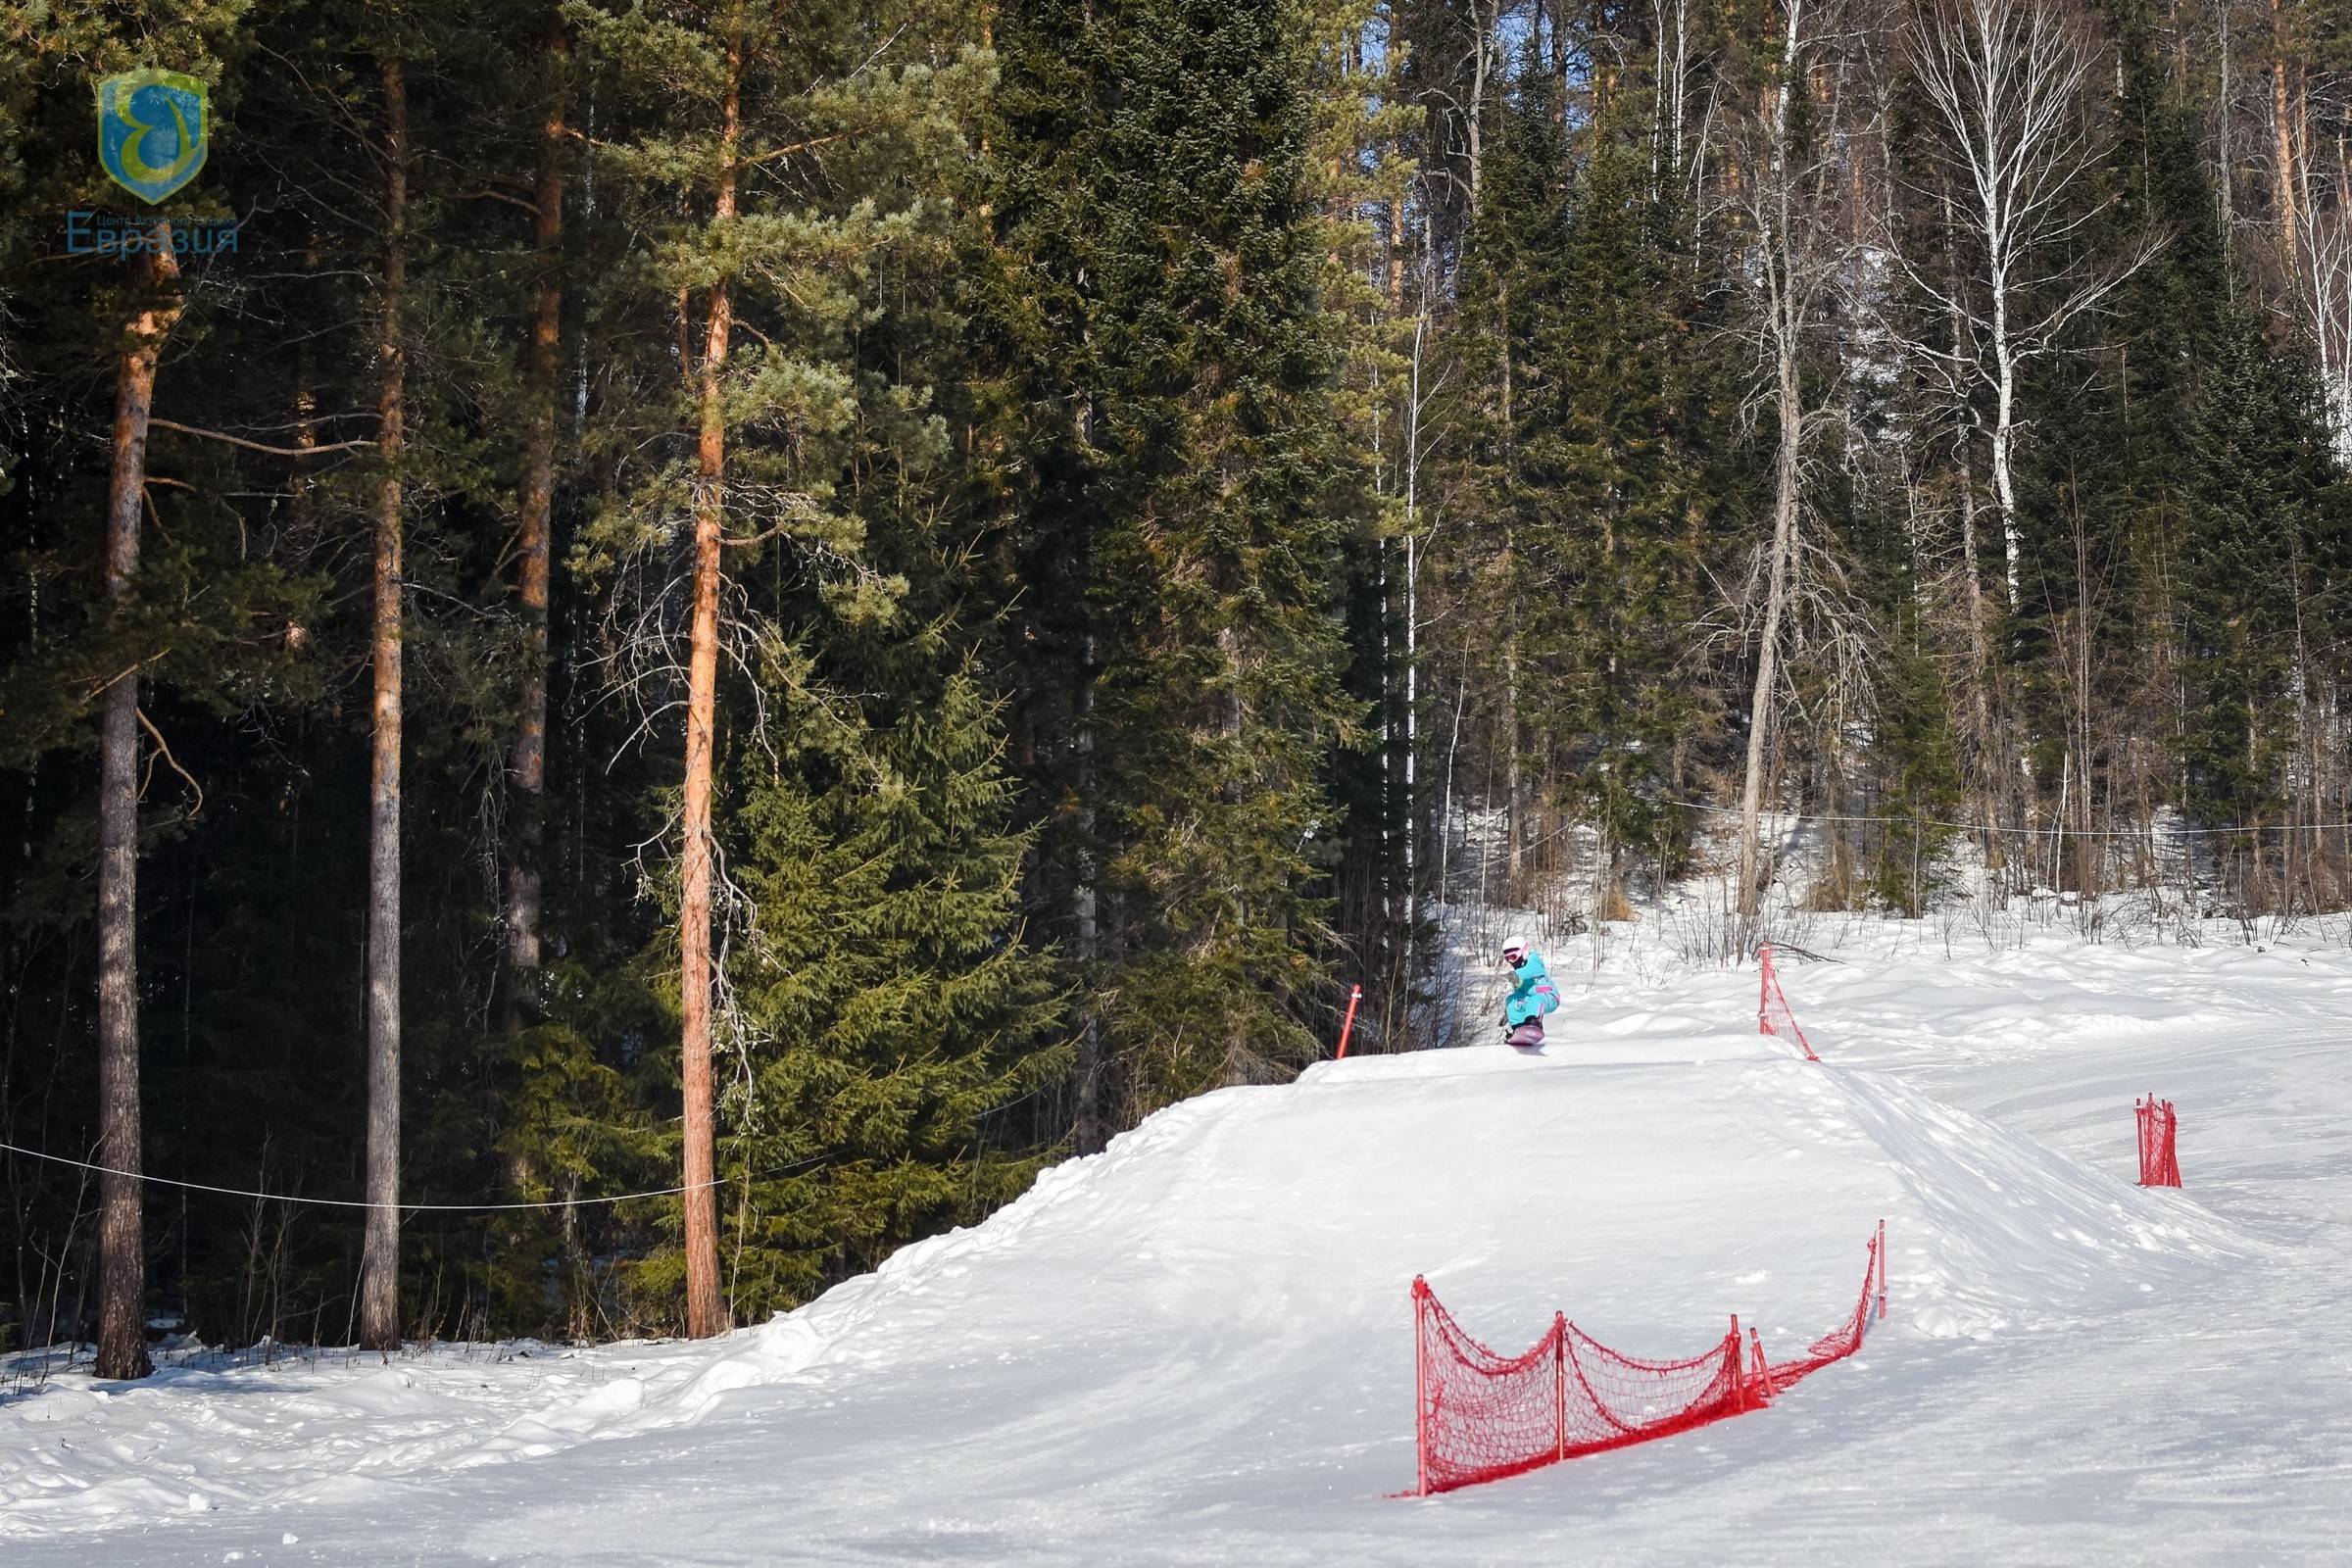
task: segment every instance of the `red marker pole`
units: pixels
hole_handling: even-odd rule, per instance
[[[1360,983],[1352,986],[1346,1012],[1336,1054],[1335,1059],[1345,1059],[1353,1022],[1362,994]]]
[[[1425,1324],[1426,1306],[1430,1292],[1423,1277],[1417,1275],[1412,1288],[1416,1348],[1414,1423],[1415,1427],[1417,1477],[1416,1494],[1426,1496],[1430,1494],[1428,1472],[1427,1333]]]

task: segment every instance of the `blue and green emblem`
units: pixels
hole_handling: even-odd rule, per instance
[[[200,172],[206,160],[210,133],[208,84],[180,73],[143,68],[107,77],[97,84],[100,162],[112,179],[150,205],[160,203],[185,186]]]

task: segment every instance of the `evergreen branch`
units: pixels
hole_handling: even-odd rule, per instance
[[[96,684],[86,695],[85,701],[94,701],[123,679],[135,677],[140,670],[168,657],[172,650],[168,647],[136,662]]]
[[[483,199],[503,202],[537,217],[540,210],[535,202],[492,189],[452,192],[448,194],[452,200],[468,200]]]
[[[774,149],[743,161],[743,167],[756,167],[809,151],[873,130],[905,122],[905,117],[895,117],[864,125],[848,128]]]
[[[225,433],[187,425],[150,415],[149,425],[204,439],[217,441],[267,455],[293,458],[306,458],[346,450],[374,447],[376,443],[370,439],[355,439],[306,448],[290,448],[268,445]]]

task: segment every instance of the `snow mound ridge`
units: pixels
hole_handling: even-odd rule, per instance
[[[1629,1347],[1686,1344],[1733,1310],[1774,1332],[1808,1336],[1838,1311],[1855,1236],[1886,1215],[1893,1326],[1936,1337],[2057,1327],[2139,1297],[2160,1274],[2230,1257],[2241,1245],[2198,1211],[2076,1163],[1998,1124],[1941,1103],[1889,1076],[1790,1059],[1779,1043],[1744,1035],[1697,1035],[1559,1049],[1541,1059],[1491,1047],[1323,1063],[1291,1087],[1227,1089],[1161,1112],[1095,1156],[1049,1169],[1029,1194],[983,1224],[907,1248],[880,1269],[741,1338],[692,1389],[695,1399],[841,1369],[958,1361],[983,1343],[1002,1355],[1120,1354],[1135,1340],[1288,1345],[1309,1324],[1357,1345],[1395,1336],[1415,1274],[1443,1286],[1466,1320],[1558,1298]],[[1689,1280],[1714,1300],[1704,1311],[1656,1305],[1690,1298]]]
[[[987,1222],[913,1246],[797,1311],[710,1345],[535,1348],[518,1367],[436,1353],[370,1370],[281,1367],[168,1377],[119,1393],[70,1379],[0,1409],[0,1535],[98,1528],[202,1494],[209,1507],[260,1507],[430,1489],[446,1472],[540,1460],[586,1444],[692,1426],[788,1431],[816,1411],[873,1412],[915,1431],[962,1432],[1083,1486],[1131,1473],[1136,1435],[1119,1412],[1150,1411],[1152,1443],[1210,1478],[1357,1454],[1388,1491],[1411,1480],[1412,1279],[1425,1275],[1468,1334],[1510,1342],[1534,1307],[1565,1306],[1583,1330],[1631,1355],[1673,1354],[1721,1335],[1731,1312],[1774,1343],[1805,1343],[1849,1307],[1855,1238],[1887,1220],[1889,1316],[1873,1347],[1910,1335],[1989,1337],[2068,1326],[2243,1249],[2186,1196],[2136,1189],[2119,1137],[2118,1174],[2089,1170],[2000,1125],[1946,1105],[1888,1075],[1795,1060],[1778,1041],[1663,1018],[1526,1057],[1498,1046],[1324,1063],[1289,1086],[1226,1089],[1157,1113],[1097,1156],[1065,1162]]]

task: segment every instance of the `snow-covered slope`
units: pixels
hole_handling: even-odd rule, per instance
[[[1828,1063],[1808,1065],[1753,1031],[1753,973],[1684,976],[1661,988],[1560,961],[1568,999],[1544,1058],[1485,1048],[1323,1064],[1290,1087],[1228,1090],[1162,1112],[1097,1158],[1063,1164],[987,1224],[916,1247],[800,1311],[712,1347],[623,1347],[503,1362],[449,1353],[372,1369],[267,1368],[105,1394],[71,1380],[0,1408],[0,1536],[12,1560],[307,1560],[366,1549],[416,1560],[1200,1561],[1553,1560],[1565,1542],[1630,1561],[1860,1560],[1893,1547],[1917,1561],[2079,1560],[1897,1530],[1904,1498],[2029,1533],[2128,1532],[2129,1484],[2084,1482],[2080,1506],[2019,1505],[2068,1468],[2087,1479],[2152,1429],[2194,1445],[2199,1414],[2150,1401],[2168,1332],[2276,1383],[2351,1370],[2340,1332],[2295,1360],[2325,1302],[2299,1291],[2328,1222],[2296,1205],[2347,1177],[2340,1031],[2352,1008],[2352,965],[2341,953],[2137,955],[2056,947],[1974,962],[1879,954],[1788,973],[1790,995]],[[1886,1219],[1890,1318],[1865,1351],[1755,1417],[1428,1504],[1384,1496],[1411,1482],[1409,1280],[1424,1272],[1467,1328],[1502,1347],[1532,1342],[1556,1308],[1626,1351],[1676,1354],[1706,1345],[1733,1311],[1792,1350],[1850,1306],[1870,1226]],[[2187,1193],[2132,1187],[2130,1094],[2151,1086],[2182,1103]],[[2265,1416],[2262,1440],[2286,1451],[2261,1483],[2300,1507],[2345,1428],[2313,1401],[2308,1434]],[[2194,1483],[2193,1448],[2129,1471]],[[2352,1519],[2349,1501],[2311,1511],[2312,1543]],[[2279,1167],[2265,1142],[2293,1137],[2307,1152]],[[2226,1450],[2252,1425],[2240,1411],[2212,1441]],[[1947,1494],[1960,1475],[1986,1483],[1964,1502]],[[2303,1560],[2291,1534],[2269,1560]]]

